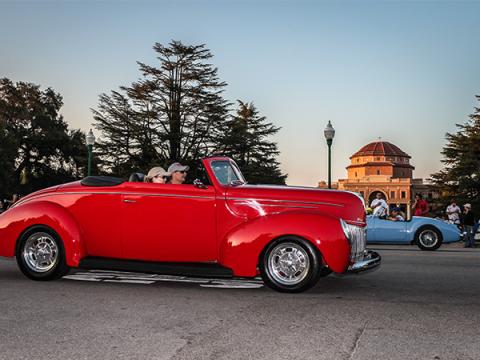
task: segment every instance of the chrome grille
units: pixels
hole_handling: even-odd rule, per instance
[[[366,228],[352,225],[348,224],[350,236],[351,251],[350,258],[351,262],[355,262],[363,259],[366,247]]]

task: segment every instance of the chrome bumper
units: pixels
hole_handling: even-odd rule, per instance
[[[362,259],[357,260],[354,264],[350,265],[347,271],[347,274],[356,273],[362,273],[367,271],[371,271],[378,268],[381,264],[381,256],[377,252],[373,251],[366,251]]]

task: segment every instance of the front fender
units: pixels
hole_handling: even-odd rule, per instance
[[[332,271],[339,273],[345,272],[348,268],[350,256],[350,247],[338,219],[327,215],[314,212],[300,211],[291,211],[259,217],[241,224],[229,232],[220,243],[219,259],[221,264],[232,269],[236,276],[252,277],[257,275],[257,266],[261,252],[271,241],[282,236],[289,235],[299,236],[313,244],[321,253],[323,259]]]
[[[461,240],[461,234],[459,230],[456,225],[445,223],[442,221],[435,219],[419,217],[412,220],[412,224],[408,231],[409,235],[409,240],[413,243],[415,239],[415,235],[422,227],[429,226],[435,228],[441,232],[442,236],[443,243],[447,243],[454,242]]]
[[[28,202],[11,208],[0,216],[0,256],[13,257],[15,254],[16,243],[24,231],[33,226],[38,225],[43,225],[49,227],[57,233],[63,241],[65,251],[67,266],[77,267],[81,259],[86,255],[85,245],[82,239],[80,228],[71,214],[62,206],[52,202],[46,201],[36,201],[34,202]]]
[[[417,223],[414,229],[412,229],[412,241],[414,240],[414,236],[417,231],[421,228],[427,226],[433,227],[441,232],[442,238],[443,243],[447,243],[454,242],[461,240],[461,233],[457,226],[452,224],[449,224],[439,220],[427,218],[422,218],[421,221],[417,221]]]

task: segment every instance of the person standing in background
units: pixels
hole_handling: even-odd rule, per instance
[[[427,216],[427,215],[429,211],[429,205],[427,201],[423,199],[422,195],[417,193],[415,196],[415,200],[413,206],[412,204],[412,208],[414,216]]]
[[[4,205],[5,209],[5,210],[9,208],[14,204],[20,199],[20,196],[17,194],[13,194],[11,200],[6,200]]]
[[[468,203],[464,205],[463,221],[465,237],[465,243],[464,247],[467,248],[475,248],[474,230],[475,222],[475,217],[471,207],[471,204]]]
[[[446,212],[449,222],[456,225],[460,225],[460,220],[461,210],[456,203],[455,199],[452,199],[450,205],[447,207]]]

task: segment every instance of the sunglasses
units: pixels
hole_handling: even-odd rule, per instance
[[[185,171],[174,171],[180,173],[185,174],[188,172],[184,170]]]
[[[169,178],[167,176],[157,175],[156,175],[152,178]]]

